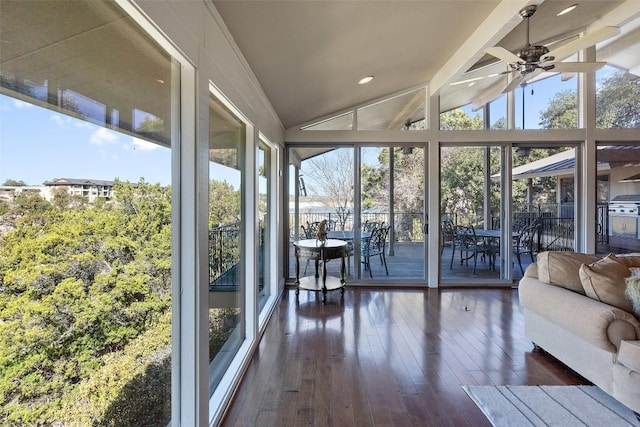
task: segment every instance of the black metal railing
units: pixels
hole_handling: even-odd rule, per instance
[[[225,224],[209,229],[209,280],[210,286],[236,286],[238,283],[237,271],[240,260],[240,222]]]
[[[394,231],[395,241],[402,242],[424,242],[423,217],[423,212],[405,211],[407,212],[394,212]],[[341,215],[334,213],[305,213],[299,213],[299,224],[306,229],[307,225],[326,220],[328,224],[335,224],[335,230],[352,230],[354,226],[354,216],[350,213]],[[360,224],[362,225],[368,222],[384,223],[385,226],[390,225],[389,216],[389,212],[366,212],[361,214]],[[295,223],[295,214],[289,213],[289,224],[291,225],[290,234],[291,239],[295,239],[295,230],[292,228]],[[299,230],[298,235],[304,237],[303,231]]]

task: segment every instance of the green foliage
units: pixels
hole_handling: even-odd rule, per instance
[[[542,128],[549,129],[573,129],[577,128],[578,122],[578,99],[576,90],[567,90],[556,93],[545,110],[540,113],[540,124]]]
[[[618,72],[604,80],[599,88],[596,98],[596,116],[598,128],[640,128],[640,81],[637,79],[631,80],[628,73]]]
[[[149,402],[146,408],[121,409],[130,399],[124,398],[142,386],[131,388],[137,378],[153,377],[157,388],[148,398],[168,391],[167,356],[160,360],[155,356],[169,345],[171,293],[171,219],[170,190],[141,182],[136,185],[117,182],[115,201],[98,206],[74,204],[72,199],[59,197],[53,205],[36,196],[18,196],[14,207],[3,217],[13,225],[0,238],[0,418],[14,425],[32,425],[62,423],[72,424],[89,418],[72,418],[77,412],[60,410],[71,405],[69,396],[83,396],[92,417],[104,418],[99,422],[92,418],[91,424],[115,425],[106,421],[110,409],[114,415],[133,410],[146,411],[163,402]],[[82,394],[80,386],[104,377],[104,369],[118,373],[119,381],[106,382],[98,394]],[[126,363],[137,342],[163,337],[159,345],[139,345],[135,368]],[[169,417],[164,417],[154,424],[166,423]],[[137,406],[143,400],[136,395]]]
[[[471,117],[464,111],[461,109],[456,109],[440,114],[440,130],[480,130],[484,128],[482,117],[478,115]]]
[[[485,147],[462,147],[460,148],[442,148],[441,153],[441,204],[442,214],[455,214],[466,218],[468,222],[476,223],[483,216],[484,196],[484,167]],[[500,189],[497,183],[492,182],[490,187],[489,204],[491,213],[499,212]],[[500,170],[500,147],[491,147],[489,151],[490,161],[489,175],[497,174]]]
[[[209,186],[209,229],[224,224],[239,222],[241,213],[241,194],[239,190],[234,190],[232,185],[225,181],[211,180]]]
[[[640,81],[630,79],[627,73],[620,71],[603,80],[598,88],[596,96],[596,127],[601,128],[640,128]],[[578,100],[576,91],[561,91],[554,96],[545,110],[540,113],[540,127],[547,129],[563,129],[576,128],[578,120]]]
[[[24,181],[20,180],[7,179],[2,185],[5,186],[25,186],[27,185]]]

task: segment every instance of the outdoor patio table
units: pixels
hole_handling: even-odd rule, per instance
[[[327,235],[329,239],[335,239],[342,240],[348,242],[347,267],[347,272],[351,272],[351,258],[353,246],[354,236],[354,231],[352,230],[341,231],[333,230],[329,231]],[[360,234],[361,241],[363,245],[370,239],[372,233],[363,231]]]
[[[476,238],[484,240],[484,242],[487,248],[497,248],[499,252],[499,242],[501,235],[501,229],[478,229],[474,231]],[[494,257],[496,252],[488,252],[487,255],[489,259],[489,270],[495,269],[495,262]],[[512,238],[517,238],[519,234],[518,232],[512,232]],[[495,244],[491,244],[491,240],[495,242]]]
[[[321,291],[323,295],[322,303],[326,303],[326,295],[328,291],[339,289],[344,296],[345,276],[345,259],[348,255],[348,244],[345,240],[329,239],[323,242],[316,239],[305,239],[294,242],[296,263],[295,265],[296,279],[296,302],[298,299],[300,289],[308,290],[317,292]],[[305,258],[316,262],[315,276],[300,277],[300,258]],[[327,275],[326,264],[330,259],[341,259],[340,274],[340,278]],[[319,263],[322,268],[322,276],[320,277],[318,270]]]

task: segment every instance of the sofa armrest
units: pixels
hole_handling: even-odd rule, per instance
[[[560,327],[586,340],[596,346],[616,354],[623,340],[640,340],[640,322],[632,315],[620,309],[558,286],[546,284],[532,277],[524,277],[519,283],[519,295],[522,306],[553,322]]]

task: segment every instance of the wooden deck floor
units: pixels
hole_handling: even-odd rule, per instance
[[[424,276],[425,262],[421,257],[423,248],[422,243],[396,243],[394,255],[386,258],[389,275],[387,276],[383,265],[376,259],[371,260],[372,275],[374,280],[392,281],[396,279],[406,279]],[[485,280],[499,280],[501,271],[495,270],[490,270],[488,260],[478,260],[476,271],[473,273],[473,259],[461,265],[459,253],[455,254],[453,263],[451,263],[451,248],[447,246],[441,254],[441,274],[443,281],[468,280],[474,280],[478,279]],[[292,246],[290,244],[289,259],[289,273],[291,278],[295,278],[295,263]],[[328,274],[339,274],[339,264],[337,260],[328,262]],[[305,259],[301,261],[301,276],[304,276],[305,266],[308,274],[312,273],[314,267],[311,262],[307,267]],[[519,280],[522,276],[518,263],[514,258],[514,280]],[[526,255],[522,257],[523,270],[531,263],[530,257]],[[359,263],[355,262],[352,257],[350,261],[352,275],[354,267],[358,268]],[[370,279],[368,271],[363,271],[362,275],[363,279]],[[499,266],[499,256],[497,260]]]
[[[322,305],[318,294],[301,292],[298,305],[292,289],[288,287],[268,326],[223,422],[223,426],[488,426],[487,420],[462,389],[463,385],[482,385],[587,384],[587,382],[542,351],[535,351],[523,332],[523,317],[516,289],[450,289],[404,290],[364,288],[348,288],[342,301],[339,292],[329,293],[327,304]]]

